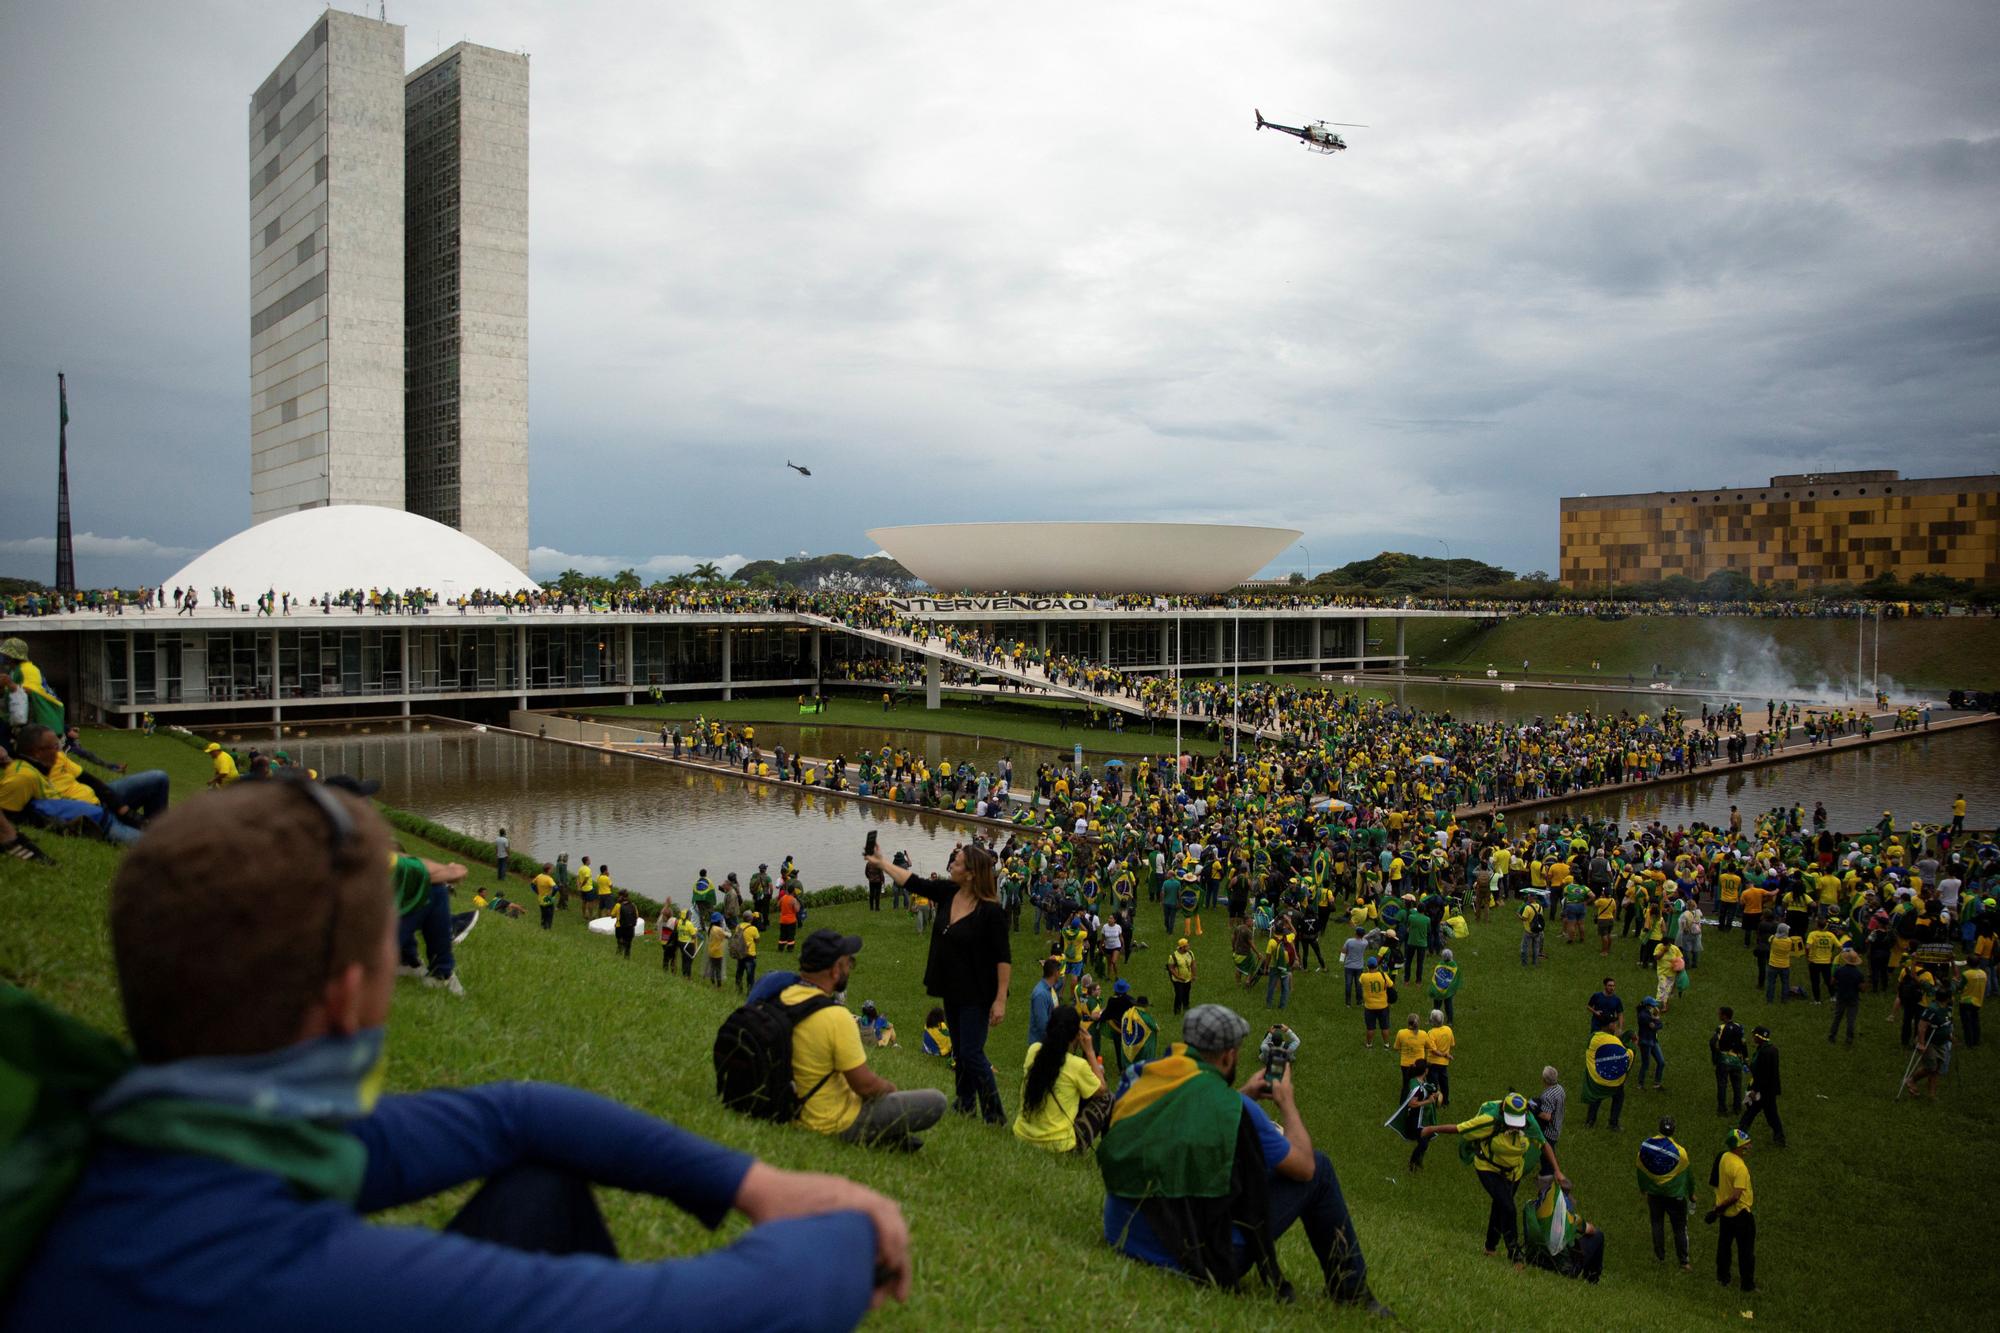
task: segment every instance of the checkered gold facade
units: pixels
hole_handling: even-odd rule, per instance
[[[1698,582],[1720,571],[1739,571],[1759,584],[1808,588],[1837,583],[1862,583],[1889,572],[1904,580],[1919,575],[1945,576],[1987,586],[2000,584],[2000,475],[1907,479],[1886,471],[1783,475],[1762,486],[1607,496],[1564,497],[1560,501],[1560,580],[1568,588],[1588,590],[1652,582],[1682,574]]]

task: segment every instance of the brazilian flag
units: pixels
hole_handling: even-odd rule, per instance
[[[1586,1053],[1586,1078],[1580,1090],[1584,1099],[1588,1104],[1605,1100],[1623,1083],[1631,1067],[1632,1053],[1618,1035],[1608,1032],[1599,1032],[1593,1036]]]
[[[1552,1258],[1558,1256],[1584,1234],[1584,1222],[1568,1192],[1554,1187],[1552,1183],[1545,1187],[1536,1199],[1524,1203],[1522,1211],[1522,1238],[1524,1246],[1540,1249]]]
[[[1687,1150],[1670,1137],[1662,1135],[1642,1141],[1638,1151],[1636,1172],[1638,1186],[1645,1193],[1671,1198],[1686,1199],[1692,1196],[1693,1181]]]
[[[1189,1054],[1183,1043],[1173,1043],[1166,1055],[1142,1064],[1113,1109],[1111,1121],[1097,1149],[1097,1162],[1108,1193],[1125,1198],[1223,1198],[1229,1194],[1239,1125],[1244,1110],[1240,1097],[1218,1073]]]
[[[1123,1061],[1127,1066],[1143,1061],[1153,1060],[1158,1054],[1160,1029],[1157,1020],[1144,1009],[1134,1005],[1120,1017],[1118,1034]]]
[[[1434,968],[1429,988],[1432,998],[1440,1000],[1452,998],[1456,994],[1459,984],[1459,970],[1455,964],[1441,963]]]

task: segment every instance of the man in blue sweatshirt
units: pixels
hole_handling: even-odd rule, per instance
[[[515,1082],[377,1098],[397,956],[387,828],[368,803],[315,783],[288,781],[240,785],[172,809],[123,860],[112,888],[111,933],[122,1001],[137,1058],[13,989],[0,987],[0,1028],[23,1061],[54,1061],[59,1047],[94,1079],[59,1083],[44,1069],[38,1121],[67,1096],[93,1138],[47,1134],[44,1179],[74,1171],[73,1186],[0,1248],[17,1273],[0,1272],[0,1328],[370,1330],[521,1328],[655,1329],[698,1317],[705,1328],[849,1329],[882,1300],[908,1296],[908,1230],[894,1202],[839,1177],[781,1171],[619,1104],[570,1088]],[[738,1211],[753,1224],[732,1244],[683,1259],[621,1263],[591,1190],[596,1183],[666,1199],[711,1228]],[[445,1230],[371,1224],[363,1217],[476,1180],[485,1182]],[[30,1026],[46,1040],[14,1040]]]

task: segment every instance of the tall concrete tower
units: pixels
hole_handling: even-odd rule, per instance
[[[328,504],[404,505],[404,29],[329,9],[257,89],[249,109],[251,284],[251,495],[253,522]]]
[[[462,42],[405,76],[403,28],[330,8],[253,94],[249,119],[251,231],[251,490],[253,523],[306,508],[354,503],[403,508],[467,532],[523,570],[527,565],[528,63],[524,56]]]

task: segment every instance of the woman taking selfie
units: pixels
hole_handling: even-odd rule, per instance
[[[1054,1011],[1043,1041],[1028,1048],[1021,1109],[1013,1124],[1013,1133],[1023,1141],[1052,1152],[1064,1153],[1088,1150],[1109,1122],[1112,1099],[1094,1042],[1075,1009],[1066,1007]]]
[[[1011,973],[1011,945],[1006,915],[998,900],[993,854],[982,847],[968,844],[953,851],[945,878],[925,879],[873,852],[866,861],[901,887],[930,900],[936,906],[924,979],[925,990],[942,1003],[956,1063],[954,1109],[968,1115],[976,1108],[988,1124],[1006,1123],[996,1079],[984,1050],[987,1032],[1003,1022]]]

